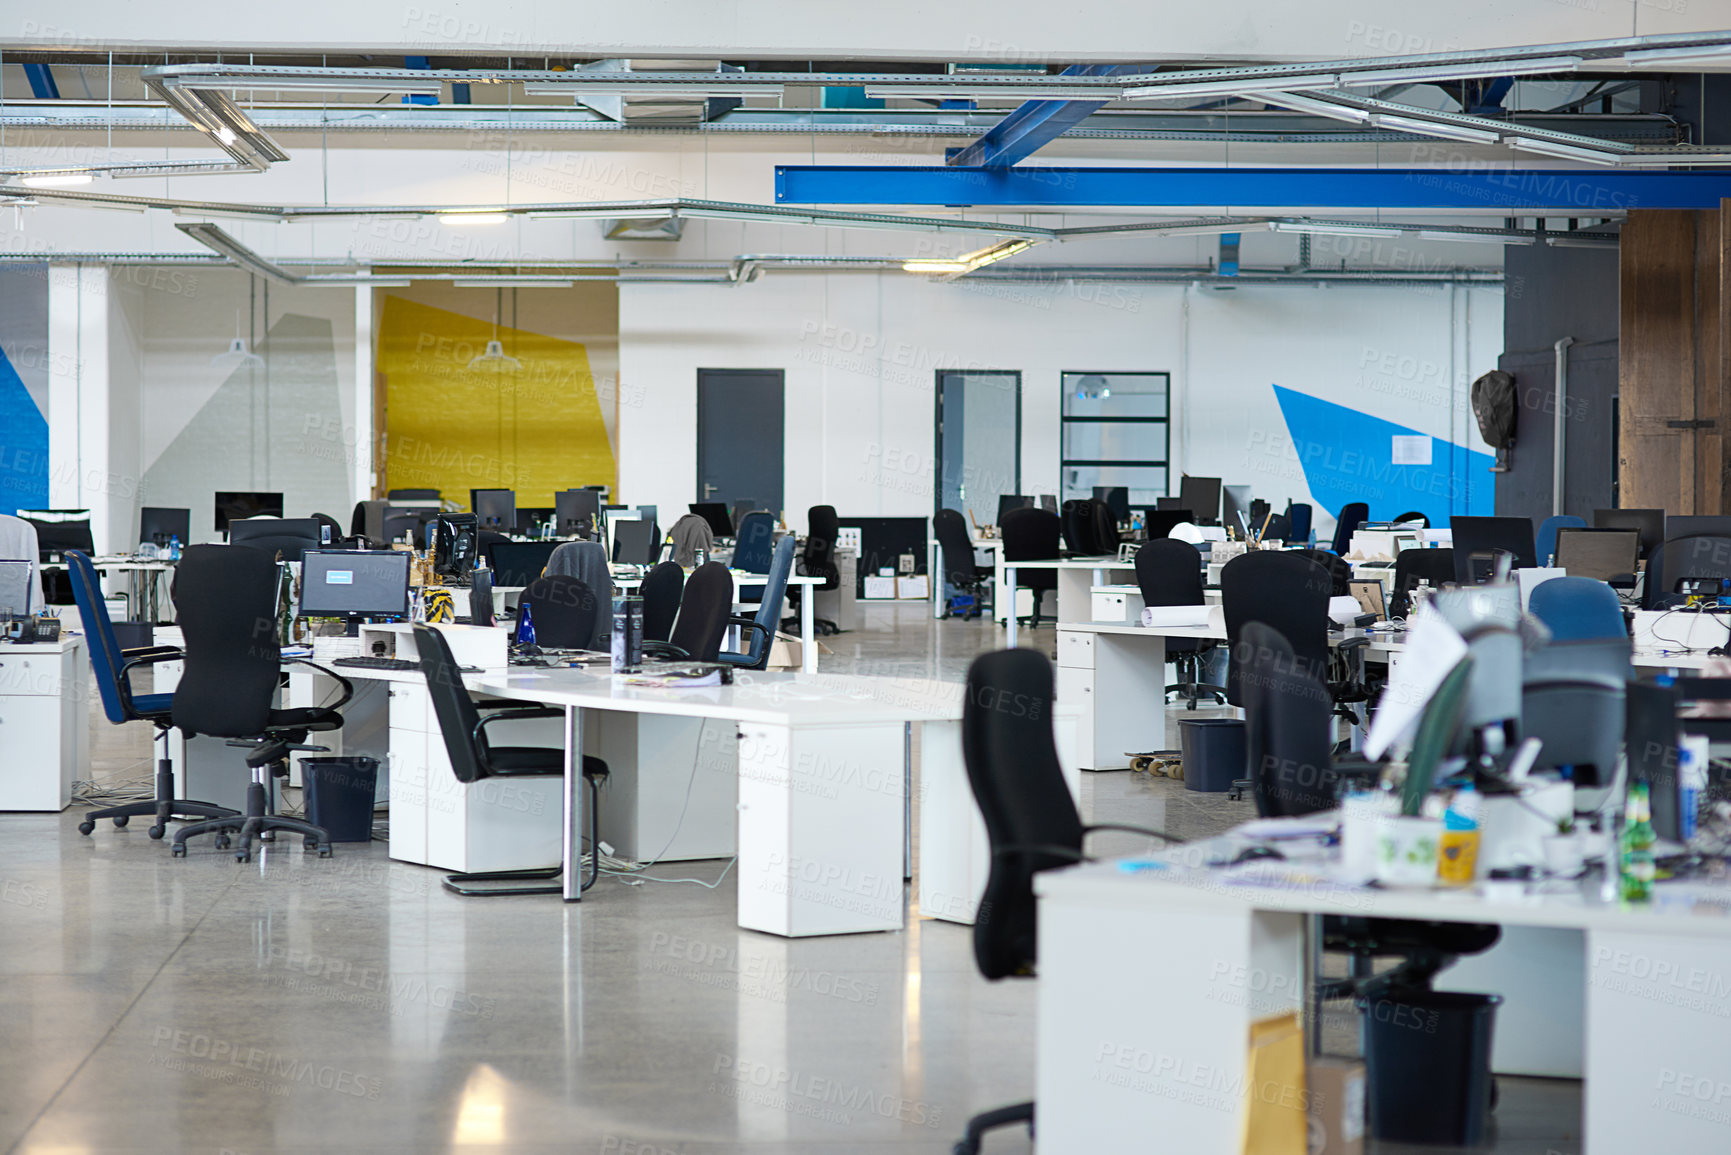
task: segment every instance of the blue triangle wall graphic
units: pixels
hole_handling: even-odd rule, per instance
[[[48,423],[5,353],[0,348],[0,512],[12,513],[19,509],[45,508],[48,503]]]
[[[1331,515],[1350,501],[1368,502],[1371,520],[1386,520],[1414,510],[1425,514],[1432,525],[1447,526],[1449,514],[1490,515],[1494,512],[1493,456],[1438,438],[1431,438],[1431,465],[1394,465],[1392,439],[1396,436],[1426,436],[1419,431],[1284,387],[1272,385],[1313,501]]]

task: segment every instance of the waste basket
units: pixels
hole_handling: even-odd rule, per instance
[[[333,842],[366,842],[371,840],[378,762],[372,757],[308,757],[301,761],[307,820],[324,829]]]
[[[1224,792],[1231,789],[1233,781],[1245,776],[1247,755],[1245,724],[1243,720],[1226,718],[1184,719],[1179,721],[1184,781],[1186,789],[1204,792]]]
[[[1491,1058],[1495,1009],[1502,1000],[1498,995],[1420,990],[1405,990],[1359,999],[1363,1056],[1366,1063],[1370,1132],[1378,1140],[1460,1146],[1478,1146],[1492,1099]]]

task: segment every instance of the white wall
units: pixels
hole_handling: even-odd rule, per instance
[[[930,284],[895,275],[778,275],[745,287],[633,285],[620,287],[622,496],[681,511],[695,490],[695,379],[699,368],[778,368],[787,371],[785,508],[798,526],[810,504],[831,503],[844,515],[928,516],[932,511],[934,375],[941,368],[1009,369],[1023,372],[1022,491],[1056,493],[1059,455],[1059,376],[1065,370],[1167,371],[1173,375],[1175,469],[1249,483],[1275,504],[1308,498],[1297,463],[1272,440],[1285,431],[1270,385],[1276,383],[1453,440],[1480,445],[1462,400],[1468,381],[1492,367],[1501,345],[1501,290],[1387,286],[1343,288],[1249,287],[1227,292],[1183,286]]]

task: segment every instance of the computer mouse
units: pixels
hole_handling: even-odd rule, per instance
[[[1284,860],[1286,856],[1279,851],[1268,846],[1255,845],[1246,848],[1238,853],[1232,861],[1231,866],[1246,862],[1268,859],[1279,860]]]

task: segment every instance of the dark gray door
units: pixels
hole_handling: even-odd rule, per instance
[[[782,511],[784,474],[784,372],[778,370],[702,369],[698,371],[698,401],[697,490],[693,501],[723,502],[731,506],[749,500],[755,508]]]

